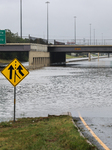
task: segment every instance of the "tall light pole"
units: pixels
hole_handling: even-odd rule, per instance
[[[90,25],[90,46],[91,44],[91,23]]]
[[[74,34],[75,46],[76,44],[76,16],[74,16]]]
[[[22,39],[22,0],[20,0],[20,36]]]
[[[49,17],[48,19],[48,4],[51,3],[47,1],[46,3],[47,5],[47,45],[49,42],[49,32],[48,21]]]
[[[102,46],[103,44],[103,32],[102,34]]]
[[[94,30],[94,46],[95,44],[95,28]]]

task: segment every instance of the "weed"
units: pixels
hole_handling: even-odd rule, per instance
[[[12,127],[12,123],[10,122],[2,122],[1,124],[0,122],[0,127]]]
[[[92,146],[87,143],[85,138],[81,137],[76,127],[75,128],[71,120],[73,119],[69,116],[47,116],[49,117],[31,118],[26,118],[18,119],[15,123],[13,122],[2,122],[0,125],[0,150],[24,150],[66,150],[64,149],[69,150],[95,150],[94,146]]]

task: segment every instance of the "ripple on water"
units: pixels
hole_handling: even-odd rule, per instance
[[[112,95],[111,88],[112,90],[112,69],[110,68],[83,68],[63,67],[47,67],[39,70],[31,71],[29,75],[17,86],[16,97],[16,117],[24,117],[46,116],[49,114],[61,114],[59,113],[70,111],[74,109],[75,110],[86,108],[86,109],[95,108],[112,107],[112,103],[111,99]],[[13,87],[10,83],[5,80],[1,80],[4,78],[0,75],[0,110],[1,118],[0,116],[0,121],[4,119],[13,118],[13,104],[14,100],[13,99],[14,95],[13,90],[14,92]]]

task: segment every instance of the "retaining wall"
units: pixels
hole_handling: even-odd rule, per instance
[[[34,51],[30,51],[29,54],[29,69],[35,69],[40,68],[45,66],[49,66],[50,64],[50,53],[48,52],[42,52]]]

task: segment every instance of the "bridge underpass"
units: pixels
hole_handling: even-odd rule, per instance
[[[52,65],[53,64],[65,64],[66,62],[66,53],[112,53],[112,45],[78,45],[44,45],[40,44],[22,43],[8,43],[5,45],[0,45],[0,51],[3,52],[12,52],[16,51],[21,52],[26,52],[26,50],[29,54],[29,66],[34,69],[39,67]]]
[[[51,65],[54,64],[65,64],[66,62],[66,53],[85,53],[89,54],[89,59],[91,59],[90,57],[90,53],[108,53],[109,56],[109,53],[112,53],[112,45],[87,45],[89,46],[85,45],[87,46],[83,45],[49,45],[48,48],[48,52],[50,52],[50,55]]]

